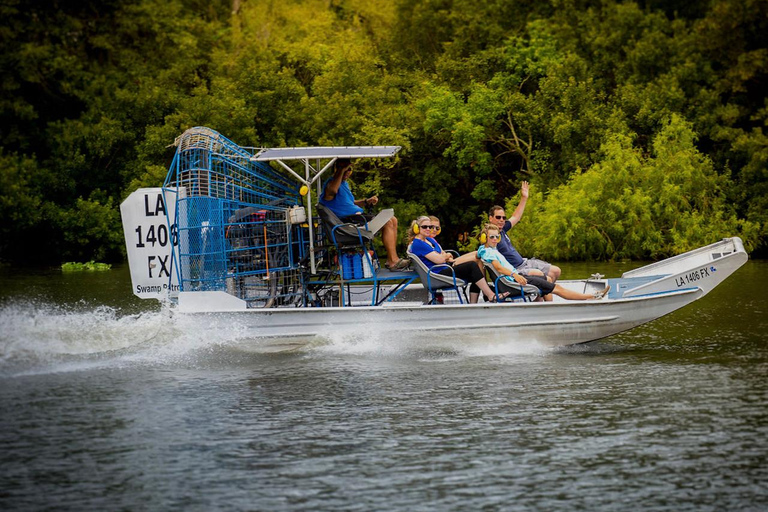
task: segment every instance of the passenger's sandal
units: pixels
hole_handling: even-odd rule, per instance
[[[610,290],[611,286],[609,284],[606,288],[600,291],[596,291],[593,295],[594,299],[598,300],[602,299],[607,295]]]

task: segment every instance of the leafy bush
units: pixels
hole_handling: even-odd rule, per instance
[[[68,262],[61,265],[61,270],[64,272],[91,271],[105,271],[111,269],[111,265],[106,263],[102,263],[91,261],[85,263],[73,262]]]
[[[739,219],[727,198],[726,189],[734,185],[729,179],[716,173],[710,160],[694,148],[695,136],[689,123],[674,114],[653,141],[653,155],[646,156],[633,146],[629,136],[615,135],[602,146],[600,160],[586,171],[575,173],[567,183],[552,190],[546,197],[539,193],[531,196],[523,219],[512,232],[512,237],[522,254],[556,260],[587,260],[656,259],[680,253],[728,236],[741,235],[748,250],[754,247],[758,236],[758,225]],[[517,203],[509,203],[509,212]]]

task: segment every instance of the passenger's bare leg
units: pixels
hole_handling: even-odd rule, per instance
[[[592,299],[595,297],[590,294],[585,294],[573,291],[563,287],[559,285],[555,285],[553,292],[559,296],[569,300],[587,300]]]
[[[392,217],[382,228],[382,238],[383,244],[387,253],[387,264],[391,266],[397,263],[400,259],[396,251],[397,235],[398,225],[396,217]]]
[[[561,269],[555,265],[551,265],[550,270],[547,276],[549,278],[550,282],[556,282],[559,277],[561,274]]]
[[[454,265],[459,265],[469,261],[482,263],[477,257],[477,251],[472,251],[472,252],[464,254],[460,256],[454,260]]]
[[[485,274],[485,269],[483,261],[477,257],[477,251],[473,251],[460,256],[454,260],[454,265],[456,265],[467,262],[475,262],[482,273]]]
[[[496,293],[491,289],[486,280],[484,276],[483,278],[479,280],[475,283],[481,290],[489,301],[495,300]],[[479,294],[475,294],[474,300],[472,300],[472,293],[469,301],[472,303],[477,303],[479,299]]]

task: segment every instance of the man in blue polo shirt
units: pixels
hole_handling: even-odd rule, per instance
[[[363,207],[376,205],[379,197],[375,196],[360,200],[355,199],[350,189],[347,181],[352,173],[353,168],[350,159],[340,158],[334,164],[334,175],[325,184],[319,202],[331,210],[344,222],[364,225],[374,217],[364,213]],[[392,217],[382,228],[382,239],[387,255],[387,261],[384,266],[391,270],[400,270],[408,267],[411,261],[399,258],[396,250],[397,236],[397,217]]]
[[[500,229],[501,238],[497,246],[498,251],[522,274],[547,276],[552,283],[556,282],[562,272],[560,268],[545,261],[534,258],[523,258],[512,244],[507,233],[511,228],[519,222],[525,209],[529,193],[529,186],[527,181],[523,181],[521,188],[521,199],[511,218],[507,219],[504,207],[496,205],[489,210],[489,222]]]

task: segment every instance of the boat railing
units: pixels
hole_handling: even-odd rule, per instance
[[[628,278],[640,277],[652,275],[659,276],[675,274],[694,268],[705,266],[718,259],[737,252],[744,252],[743,245],[741,239],[737,237],[726,238],[718,242],[657,262],[626,272],[621,277]]]

